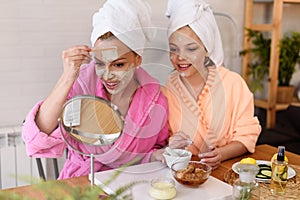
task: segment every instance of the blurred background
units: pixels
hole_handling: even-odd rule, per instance
[[[0,155],[1,161],[0,188],[12,187],[26,183],[18,181],[16,177],[11,177],[11,174],[26,173],[30,170],[31,175],[36,174],[35,163],[30,160],[24,160],[26,155],[20,134],[22,122],[29,111],[37,101],[45,98],[52,89],[62,72],[61,54],[63,50],[74,45],[83,44],[90,45],[90,35],[92,28],[92,16],[105,1],[101,0],[23,0],[0,0],[0,92]],[[221,32],[225,54],[225,66],[234,71],[241,74],[241,59],[237,54],[242,49],[244,10],[244,1],[238,0],[223,1],[217,0],[207,0],[213,9]],[[143,67],[159,80],[161,84],[165,83],[168,74],[172,69],[169,61],[167,49],[167,38],[165,32],[167,24],[167,20],[164,14],[167,4],[167,0],[148,0],[153,12],[153,24],[158,29],[156,38],[145,50],[145,57],[143,61]],[[284,10],[284,20],[282,31],[292,30],[300,31],[299,14],[300,5],[285,5]],[[258,4],[255,9],[256,15],[253,21],[266,22],[270,21],[272,14],[272,6],[268,4]],[[295,85],[299,83],[300,75],[298,70],[292,81]]]

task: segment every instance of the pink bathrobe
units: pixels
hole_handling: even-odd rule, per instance
[[[97,152],[102,152],[102,154],[95,157],[95,171],[100,171],[119,167],[137,157],[141,159],[140,163],[149,162],[152,152],[167,145],[168,131],[167,119],[168,117],[168,107],[166,98],[160,91],[160,84],[148,74],[142,68],[138,68],[135,73],[135,77],[140,84],[135,94],[125,119],[125,124],[123,132],[120,138],[112,145],[100,147],[92,147],[97,148]],[[40,106],[44,102],[42,101],[36,104],[27,116],[23,126],[23,139],[26,144],[27,154],[32,157],[58,157],[62,156],[67,146],[62,137],[59,128],[55,129],[50,136],[40,131],[35,122],[35,118]],[[82,67],[79,77],[70,91],[69,98],[79,95],[85,94],[94,95],[107,99],[102,83],[95,73],[94,64],[91,63]],[[60,174],[59,179],[61,179],[89,174],[90,170],[90,157],[79,154],[70,148],[69,149],[68,157]],[[72,145],[84,151],[86,150],[86,145],[73,140]]]

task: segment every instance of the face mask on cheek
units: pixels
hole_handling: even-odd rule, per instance
[[[95,66],[95,71],[98,77],[101,78],[106,70],[105,68],[103,69],[99,69],[96,67]]]
[[[109,71],[108,67],[102,68],[95,67],[95,71],[97,75],[100,79],[107,80],[114,77],[115,75],[116,74],[112,71]]]
[[[102,79],[107,80],[111,79],[112,78],[119,81],[118,86],[113,90],[106,88],[109,93],[112,94],[117,94],[124,90],[132,79],[134,75],[135,68],[132,64],[128,69],[127,71],[112,71],[104,70],[106,71],[102,73]]]

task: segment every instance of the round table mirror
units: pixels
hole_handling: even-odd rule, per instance
[[[99,97],[93,96],[84,95],[80,96],[77,96],[69,100],[64,104],[59,121],[59,124],[63,138],[70,148],[81,154],[91,156],[91,185],[94,186],[94,156],[101,154],[101,151],[97,151],[97,146],[103,146],[113,144],[120,136],[122,132],[124,124],[124,120],[120,112],[116,106],[112,104],[108,101]],[[78,149],[76,143],[83,143],[85,147],[85,153],[82,149]]]

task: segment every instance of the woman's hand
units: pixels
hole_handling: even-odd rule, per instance
[[[57,126],[58,122],[57,120],[61,114],[61,110],[63,106],[66,101],[68,95],[73,84],[78,77],[80,69],[81,64],[84,62],[90,61],[90,55],[89,53],[91,49],[88,46],[82,45],[78,46],[75,46],[63,51],[62,55],[63,63],[64,68],[63,73],[53,89],[41,106],[38,113],[36,117],[36,123],[42,132],[47,133],[49,136]]]
[[[90,47],[89,47],[85,45],[78,45],[65,50],[62,52],[62,56],[64,69],[64,74],[66,78],[67,76],[69,80],[74,81],[76,80],[79,74],[80,68],[80,67],[83,63],[87,63],[90,62],[91,58],[90,54],[88,53],[91,51]]]
[[[177,133],[170,137],[169,142],[169,147],[175,149],[183,149],[188,146],[192,144],[192,140],[191,140],[190,136],[182,132],[177,132]]]
[[[165,159],[163,155],[163,154],[165,150],[166,149],[159,149],[155,151],[151,154],[150,162],[159,161],[163,162],[164,163],[165,163]]]
[[[219,149],[215,147],[211,147],[208,152],[204,153],[201,153],[198,155],[200,159],[200,161],[205,163],[209,165],[214,169],[218,168],[218,167],[220,164],[222,160],[221,159],[222,157]]]

